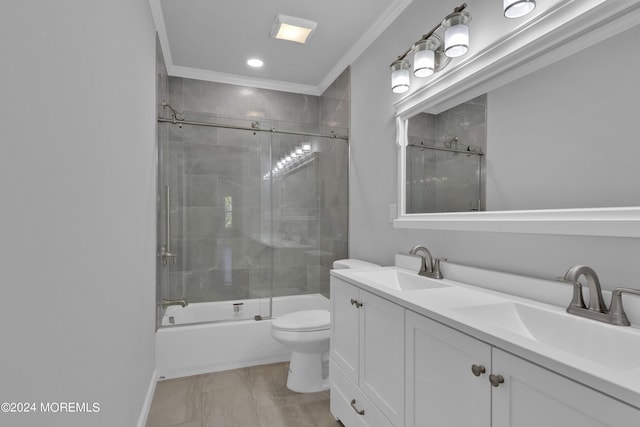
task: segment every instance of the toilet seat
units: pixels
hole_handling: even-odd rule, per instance
[[[295,332],[307,332],[327,330],[330,328],[330,313],[326,310],[306,310],[291,313],[278,317],[272,321],[272,327],[277,330]]]

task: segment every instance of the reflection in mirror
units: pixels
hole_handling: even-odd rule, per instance
[[[443,148],[443,143],[457,135],[459,147],[480,146],[484,154],[484,172],[480,173],[481,193],[480,211],[505,211],[633,207],[640,206],[640,192],[637,184],[640,180],[638,132],[638,102],[640,90],[637,80],[640,70],[640,55],[635,54],[640,36],[640,24],[498,88],[489,91],[486,95],[436,115],[420,113],[407,119],[407,146],[417,137]],[[416,149],[408,147],[406,151],[406,213],[459,212],[474,209],[461,183],[464,174],[444,175],[445,161],[431,161],[432,172],[420,171],[424,176],[416,176],[416,164],[420,161],[414,153]],[[414,181],[433,180],[436,184],[428,206],[413,201],[429,198],[414,188]],[[483,107],[475,104],[477,99],[485,99],[486,123],[471,125],[481,114]],[[607,53],[607,61],[592,61],[603,53]],[[426,107],[421,111],[435,112]],[[448,182],[446,186],[437,180]]]
[[[421,113],[409,118],[407,127],[406,170],[406,213],[463,212],[485,210],[485,166],[484,158],[487,146],[486,135],[486,116],[487,96],[483,95],[438,114]]]

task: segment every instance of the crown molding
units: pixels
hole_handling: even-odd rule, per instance
[[[322,93],[339,77],[341,73],[357,59],[391,24],[414,0],[394,0],[390,6],[385,11],[372,25],[356,42],[334,66],[322,80],[318,86],[319,92]]]
[[[168,69],[170,65],[173,65],[173,60],[171,54],[162,8],[159,0],[149,0],[149,4],[153,19],[160,43],[161,48],[165,61],[165,65]]]
[[[202,69],[186,67],[171,64],[167,65],[167,71],[170,76],[181,77],[220,83],[252,87],[257,88],[296,93],[317,96],[322,95],[317,86],[299,84],[281,81],[249,77],[233,74],[216,72]]]
[[[310,95],[319,96],[335,81],[346,68],[352,64],[414,0],[394,0],[386,10],[331,69],[317,86],[244,76],[176,65],[173,61],[160,0],[149,0],[149,3],[165,61],[167,71],[170,76],[197,79],[207,81],[245,86]]]

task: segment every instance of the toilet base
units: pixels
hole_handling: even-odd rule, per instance
[[[322,354],[316,353],[308,353],[292,352],[287,381],[287,386],[290,390],[302,393],[320,392],[329,389],[328,372],[328,363],[325,361],[327,353]]]

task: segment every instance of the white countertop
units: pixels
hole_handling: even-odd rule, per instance
[[[624,366],[614,366],[610,359],[596,360],[584,357],[523,335],[514,333],[489,322],[485,322],[460,308],[508,302],[516,302],[520,304],[568,316],[564,308],[553,305],[446,279],[427,279],[449,286],[437,288],[407,291],[399,291],[363,278],[357,274],[364,271],[375,271],[379,269],[357,270],[331,270],[331,275],[399,305],[407,309],[453,328],[484,342],[530,361],[618,399],[640,409],[640,329],[633,327],[622,327],[596,322],[600,332],[608,333],[608,328],[628,343],[634,351],[628,359],[638,361]],[[579,333],[584,334],[584,340],[589,340],[588,329],[595,321],[579,318],[584,321],[584,332],[581,325]],[[396,270],[415,275],[415,272],[398,267],[383,267],[379,270]]]

